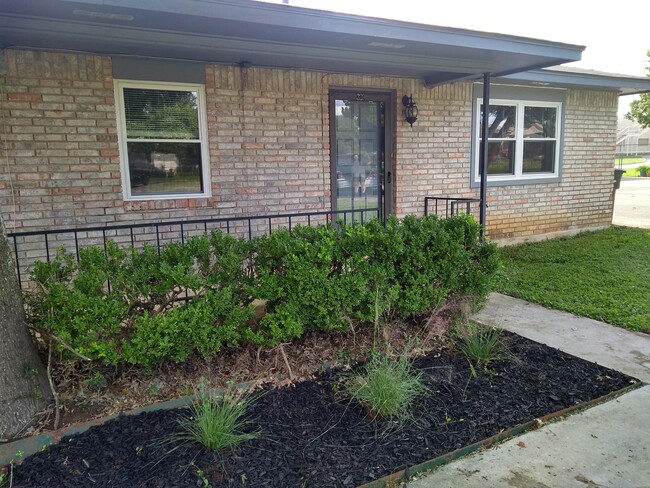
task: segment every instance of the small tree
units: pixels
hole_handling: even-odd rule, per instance
[[[627,119],[635,121],[644,128],[650,127],[650,93],[645,93],[640,95],[639,99],[632,101],[630,105],[630,110],[625,116]],[[647,76],[650,77],[650,65],[646,68]],[[650,49],[646,52],[650,59]]]
[[[35,414],[47,404],[51,396],[46,374],[28,330],[15,266],[5,230],[3,219],[0,214],[0,423],[0,438],[9,438],[19,433],[33,421]]]

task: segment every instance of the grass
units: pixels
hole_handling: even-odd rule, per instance
[[[476,326],[471,328],[467,333],[460,336],[457,345],[459,351],[472,363],[477,366],[481,366],[485,367],[491,362],[501,358],[506,350],[501,340],[502,330],[480,327]]]
[[[626,166],[642,163],[645,160],[643,156],[629,155],[627,156],[617,156],[615,159],[615,166],[617,169],[620,165],[626,171],[622,176],[631,177],[639,177],[639,171],[637,167],[631,168],[626,168]]]
[[[638,177],[640,176],[638,168],[629,168],[624,171],[623,176],[628,177]]]
[[[245,419],[246,411],[254,399],[250,396],[241,396],[229,391],[225,396],[220,396],[210,393],[202,393],[197,400],[190,408],[191,412],[190,416],[180,418],[179,423],[183,432],[174,435],[173,440],[182,442],[196,442],[213,451],[221,451],[246,441],[260,437],[260,431],[244,432],[245,427],[251,422]]]
[[[644,161],[644,157],[638,156],[623,156],[621,157],[616,157],[615,160],[615,164],[617,167],[620,163],[623,166],[640,163]]]
[[[508,295],[605,322],[630,330],[650,333],[650,230],[612,226],[602,231],[586,232],[570,238],[562,238],[501,248],[501,254],[504,265],[497,278],[495,291]]]
[[[361,372],[353,374],[348,380],[345,386],[346,393],[366,407],[373,418],[394,419],[401,421],[405,421],[411,418],[411,406],[414,400],[425,391],[420,374],[414,372],[406,354],[402,354],[397,360],[391,360],[386,353],[373,356],[366,366]]]
[[[643,165],[645,166],[641,166],[633,168],[629,168],[625,169],[623,176],[630,177],[640,177],[640,170],[643,168],[647,169],[646,170],[646,176],[648,172],[648,165]]]

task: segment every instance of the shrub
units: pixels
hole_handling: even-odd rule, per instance
[[[351,291],[350,295],[343,305],[344,314],[360,322],[375,322],[376,314],[391,314],[400,289],[395,269],[402,252],[403,241],[400,233],[399,222],[395,219],[389,218],[384,225],[381,221],[374,219],[363,225],[351,225],[341,229],[334,253],[335,261],[332,266],[333,274],[346,283]]]
[[[252,317],[252,308],[242,308],[236,300],[232,288],[220,290],[209,290],[199,299],[194,299],[187,303],[170,309],[168,313],[151,315],[147,312],[135,318],[129,337],[121,341],[121,352],[122,360],[134,364],[139,364],[149,369],[164,360],[184,361],[196,348],[203,356],[207,357],[219,351],[223,345],[232,346],[239,344],[244,328],[242,324]]]
[[[191,238],[184,244],[176,243],[168,244],[159,253],[150,245],[139,251],[132,248],[123,249],[109,241],[105,247],[90,247],[80,250],[78,263],[62,249],[51,263],[36,263],[32,276],[37,286],[35,291],[26,297],[31,318],[35,325],[54,334],[68,343],[77,351],[93,359],[99,359],[108,364],[126,362],[151,368],[164,360],[182,361],[195,349],[207,356],[216,352],[224,345],[236,345],[242,336],[252,340],[256,335],[242,325],[252,317],[251,298],[244,293],[244,285],[250,278],[249,266],[245,265],[252,251],[252,244],[215,231],[211,235]]]
[[[97,370],[93,375],[83,381],[84,386],[92,390],[99,391],[104,389],[107,385],[106,379],[102,373]]]
[[[324,329],[335,329],[348,326],[343,311],[352,308],[358,297],[357,278],[349,273],[337,272],[334,255],[335,246],[340,236],[339,231],[330,226],[308,227],[297,226],[293,231],[279,230],[259,240],[254,265],[257,277],[250,293],[257,298],[267,301],[266,312],[260,323],[260,334],[264,343],[270,345],[300,336],[306,331]]]
[[[650,173],[650,165],[641,165],[636,168],[639,173],[639,176],[648,176]]]
[[[367,409],[372,418],[406,420],[412,417],[411,411],[414,400],[423,393],[425,389],[420,374],[414,372],[406,354],[402,354],[396,361],[392,361],[387,354],[375,354],[361,372],[352,375],[345,384],[345,391]]]
[[[195,350],[208,357],[226,347],[248,342],[273,346],[313,330],[327,330],[348,327],[351,322],[378,323],[380,316],[406,318],[427,312],[450,297],[466,295],[485,296],[499,263],[494,244],[479,242],[479,227],[468,215],[442,220],[433,217],[372,220],[363,225],[303,227],[281,230],[253,240],[238,239],[217,231],[158,249],[148,245],[139,250],[109,242],[105,246],[84,248],[79,253],[79,262],[62,249],[50,263],[37,263],[32,276],[38,287],[26,299],[33,324],[56,335],[80,353],[108,364],[125,362],[151,368],[165,360],[182,361]],[[251,325],[253,299],[266,301],[266,313],[257,325]]]

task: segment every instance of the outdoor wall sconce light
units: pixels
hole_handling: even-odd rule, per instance
[[[418,109],[416,104],[413,100],[412,96],[403,95],[402,102],[404,106],[404,112],[405,120],[410,124],[411,128],[416,121],[418,114]]]

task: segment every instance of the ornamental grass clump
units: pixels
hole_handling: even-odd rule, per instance
[[[402,354],[397,360],[391,360],[386,353],[373,356],[362,371],[352,375],[346,383],[345,389],[348,395],[357,401],[366,409],[369,416],[373,419],[393,419],[403,421],[409,420],[412,416],[411,412],[414,401],[426,390],[420,373],[414,371],[412,366],[406,355]]]
[[[501,330],[476,326],[474,327],[468,327],[464,334],[460,336],[457,348],[473,365],[485,367],[491,362],[502,358],[506,351],[506,347],[501,338]]]
[[[220,451],[233,447],[243,442],[258,438],[261,434],[259,430],[247,430],[251,423],[245,416],[248,409],[257,397],[249,395],[242,395],[233,391],[229,391],[223,396],[212,393],[201,393],[198,399],[190,408],[190,415],[179,419],[179,423],[183,432],[174,435],[173,441],[181,441],[181,443],[192,442],[200,443],[209,450]]]

